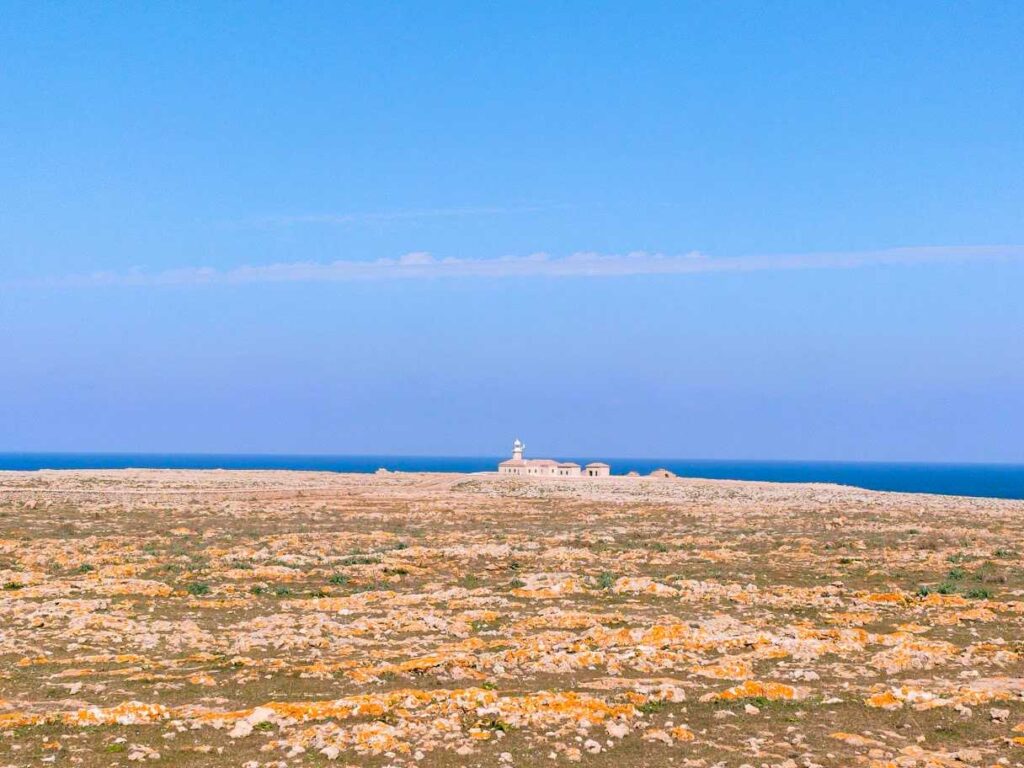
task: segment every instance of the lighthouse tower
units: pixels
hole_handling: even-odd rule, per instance
[[[513,443],[512,456],[512,460],[520,461],[523,459],[523,455],[525,448],[525,444],[517,438]]]
[[[610,470],[607,464],[592,463],[587,466],[585,472],[581,470],[580,465],[572,462],[560,462],[549,459],[524,459],[525,445],[518,437],[514,442],[512,448],[512,457],[499,463],[498,472],[505,475],[555,477],[580,477],[584,475],[589,477],[604,476],[609,474]]]

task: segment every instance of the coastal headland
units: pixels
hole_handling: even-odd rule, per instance
[[[119,470],[0,473],[0,766],[40,765],[391,766],[771,766],[775,768],[1023,765],[1024,761],[1024,501],[871,492],[842,486],[653,478],[536,478],[457,474],[346,474],[276,471]]]

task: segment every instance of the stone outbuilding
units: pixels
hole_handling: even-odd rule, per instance
[[[674,473],[664,468],[658,468],[651,472],[649,476],[655,478],[674,478],[678,476]]]
[[[610,475],[610,467],[608,464],[601,462],[591,462],[586,465],[583,471],[584,476],[591,477],[602,477]]]

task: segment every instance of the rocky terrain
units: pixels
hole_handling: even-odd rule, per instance
[[[282,472],[115,471],[0,473],[0,765],[433,766],[770,766],[775,767],[1024,766],[1024,502],[867,492],[843,487],[670,479],[524,480],[481,475],[352,475]]]

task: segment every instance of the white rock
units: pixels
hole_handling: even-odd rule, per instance
[[[623,738],[628,734],[630,730],[628,725],[620,721],[609,721],[606,725],[606,730],[611,737],[620,739]]]
[[[327,759],[331,760],[335,760],[340,754],[340,749],[335,745],[329,745],[320,750],[320,754],[324,755]]]
[[[229,737],[235,739],[245,737],[251,734],[253,730],[253,725],[246,720],[238,720],[228,735]]]

